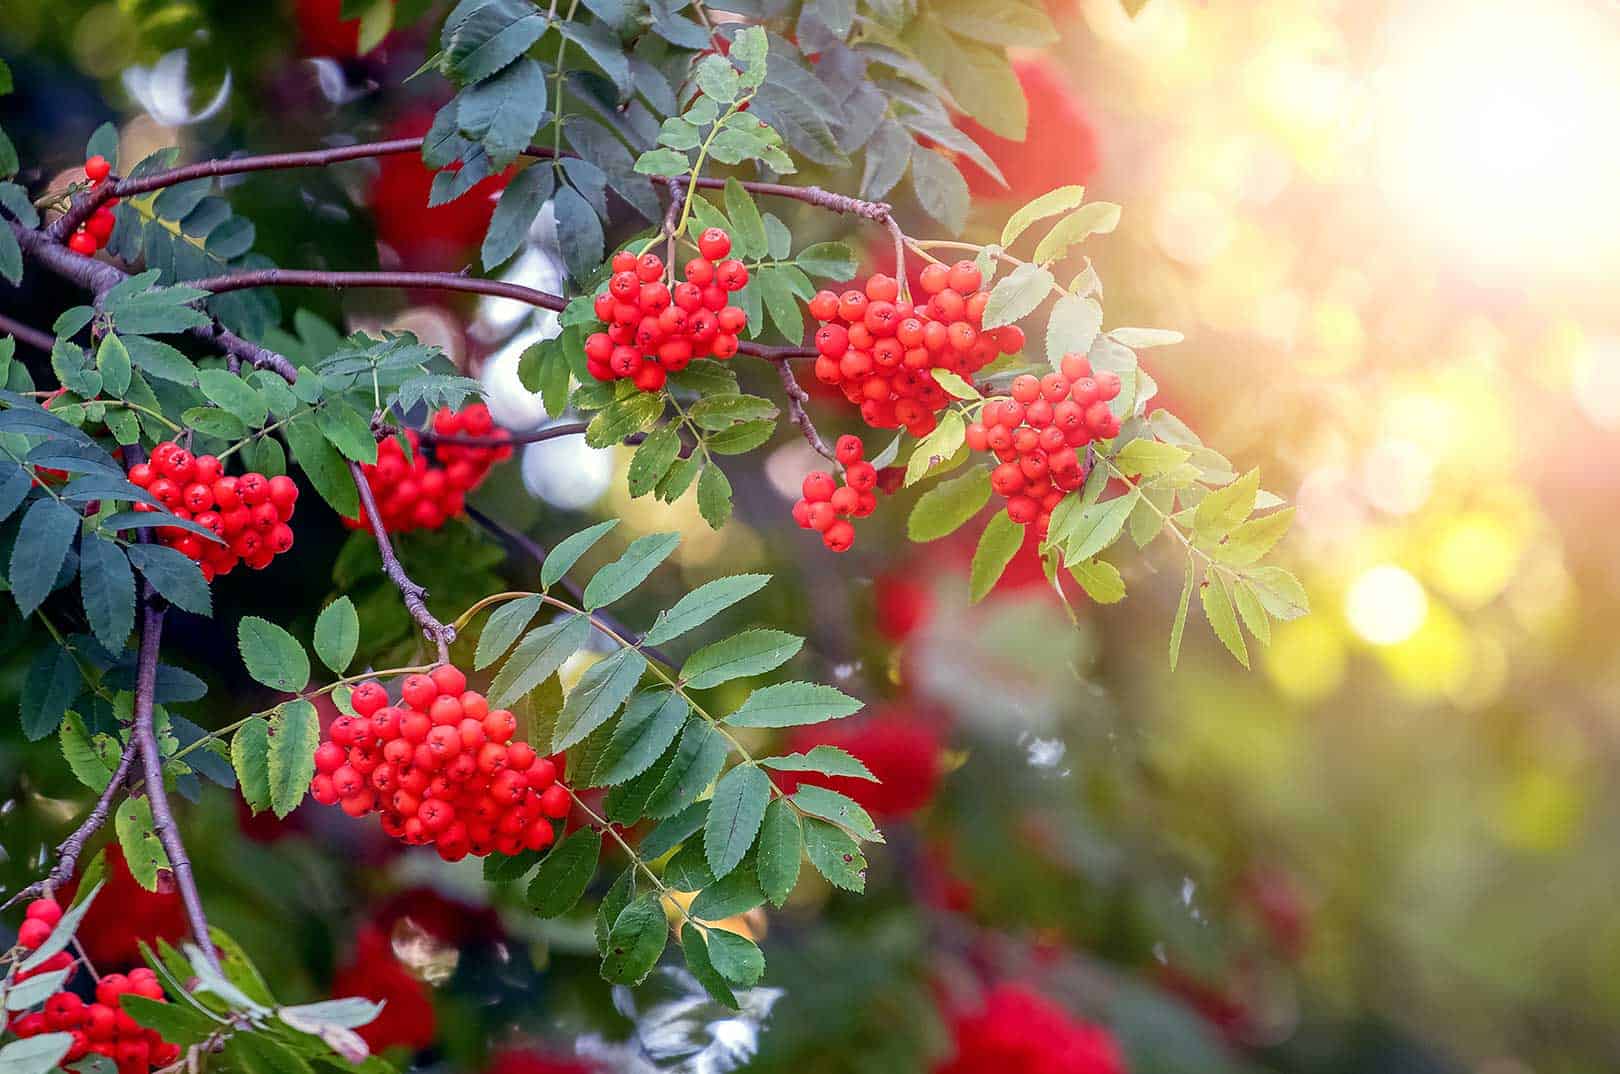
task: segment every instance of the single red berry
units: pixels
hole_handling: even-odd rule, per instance
[[[698,245],[702,256],[712,261],[718,261],[726,257],[730,252],[732,243],[730,237],[722,228],[712,227],[703,231],[698,240]]]
[[[838,438],[835,447],[835,454],[839,463],[847,467],[851,464],[861,460],[864,453],[864,446],[860,438],[851,434],[846,434]]]
[[[82,256],[90,256],[95,254],[99,248],[97,241],[89,234],[83,230],[73,233],[68,242],[68,246],[71,251]]]
[[[94,183],[99,183],[105,180],[111,172],[111,164],[104,156],[98,154],[92,156],[85,161],[84,168],[87,178]]]

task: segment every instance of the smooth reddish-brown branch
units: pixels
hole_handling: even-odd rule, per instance
[[[46,876],[14,893],[0,908],[3,909],[20,902],[51,894],[74,875],[79,858],[88,842],[106,822],[113,801],[126,784],[131,766],[138,751],[137,741],[132,737],[123,749],[114,772],[88,815],[56,848],[54,865]]]
[[[427,638],[435,644],[439,662],[449,662],[449,644],[456,639],[455,627],[443,623],[434,616],[425,604],[426,589],[408,576],[395,553],[371,489],[359,464],[350,460],[349,466],[360,500],[362,514],[368,522],[376,540],[385,574],[399,590],[407,610],[420,627]]]
[[[54,346],[54,337],[50,334],[17,321],[4,315],[0,315],[0,335],[11,335],[20,342],[49,355]]]
[[[46,232],[25,228],[15,222],[7,221],[25,254],[38,265],[90,292],[98,303],[107,292],[128,278],[128,274],[106,261],[74,253],[51,238]],[[297,381],[297,372],[291,362],[276,352],[235,335],[215,320],[208,325],[190,329],[189,335],[223,351],[229,356],[258,368],[271,370],[290,382]]]
[[[308,151],[209,160],[154,173],[136,179],[112,177],[75,198],[68,211],[47,229],[54,240],[64,241],[94,210],[111,198],[136,196],[197,179],[264,171],[328,166],[353,160],[420,152],[424,138],[414,137]],[[818,187],[743,180],[742,187],[754,194],[792,199],[821,208],[881,222],[891,219],[891,205],[847,196]],[[684,176],[650,176],[650,180],[673,190],[692,181]],[[724,179],[700,177],[695,181],[699,189],[724,189]],[[556,156],[550,148],[537,146],[523,150],[526,156],[544,158]]]
[[[556,423],[533,431],[509,431],[503,435],[437,434],[430,427],[418,433],[422,442],[431,445],[437,444],[479,448],[494,448],[544,442],[549,440],[584,434],[587,428],[587,422]]]
[[[154,703],[159,650],[164,613],[154,602],[149,588],[143,581],[139,600],[140,630],[131,740],[137,745],[142,761],[144,789],[151,809],[154,829],[164,849],[194,938],[203,956],[216,971],[220,969],[190,862],[169,803],[163,777],[163,758],[158,745],[154,724]]]

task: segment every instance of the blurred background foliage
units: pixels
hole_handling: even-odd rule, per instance
[[[1172,561],[1117,555],[1133,600],[1086,606],[1074,631],[1030,563],[1016,564],[986,604],[966,606],[967,544],[907,545],[897,504],[870,520],[857,552],[835,560],[787,519],[807,449],[789,437],[737,475],[738,517],[711,536],[692,506],[628,501],[621,457],[565,441],[534,447],[480,490],[478,508],[544,544],[601,515],[623,515],[623,536],[680,525],[690,536],[660,599],[722,572],[776,570],[757,616],[809,634],[815,658],[874,710],[829,734],[886,778],[870,802],[887,829],[863,899],[807,887],[786,909],[736,923],[769,945],[771,969],[755,1018],[667,1023],[655,986],[612,998],[596,979],[588,923],[535,923],[465,871],[397,852],[371,828],[305,809],[284,825],[250,821],[216,788],[187,810],[208,903],[292,999],[364,987],[391,1000],[382,1040],[426,1068],[524,1074],[580,1070],[993,1071],[968,1038],[1053,1031],[1006,989],[1022,988],[1113,1034],[1129,1071],[1592,1071],[1620,1062],[1616,848],[1620,605],[1612,535],[1620,507],[1620,331],[1610,283],[1620,265],[1620,145],[1603,133],[1620,97],[1620,15],[1595,4],[1176,0],[1048,0],[1063,43],[1019,62],[1032,113],[1025,144],[990,141],[1013,190],[976,175],[972,231],[988,240],[1013,206],[1069,181],[1127,207],[1119,232],[1090,248],[1118,323],[1176,326],[1189,341],[1147,358],[1166,406],[1300,508],[1282,560],[1307,583],[1315,614],[1278,627],[1251,674],[1238,670],[1201,625],[1171,675],[1164,645],[1181,578]],[[96,124],[117,121],[128,160],[175,141],[189,158],[421,132],[446,86],[414,71],[429,36],[406,27],[361,58],[336,0],[4,0],[0,52],[17,76],[0,114],[37,186],[73,165]],[[258,249],[283,266],[458,268],[469,261],[489,212],[487,197],[424,212],[427,176],[413,160],[248,178],[230,188],[238,212],[258,222]],[[500,303],[432,305],[432,296],[298,293],[280,299],[338,324],[410,328],[483,375],[513,424],[541,419],[500,369],[540,327]],[[310,511],[295,558],[216,585],[217,603],[306,626],[334,586],[361,603],[375,660],[410,641],[403,615],[351,552],[337,520]],[[52,742],[24,744],[13,723],[0,744],[5,885],[20,885],[81,805]],[[402,542],[443,612],[534,570],[522,553],[457,530]],[[187,714],[216,727],[259,702],[208,622],[178,622],[175,637],[214,690]],[[103,929],[110,961],[131,930],[181,927],[162,899],[132,889]],[[44,327],[73,297],[36,278],[22,294],[0,290],[0,311]],[[1113,1071],[1115,1058],[1076,1042],[1070,1064],[1028,1069]],[[11,646],[0,693],[13,700],[29,656]],[[804,216],[804,236],[843,224]]]

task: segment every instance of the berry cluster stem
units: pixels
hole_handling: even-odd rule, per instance
[[[449,645],[455,638],[455,629],[439,621],[427,607],[424,598],[427,590],[409,577],[396,555],[369,484],[359,464],[351,460],[349,466],[360,500],[362,511],[371,526],[385,573],[399,590],[407,610],[429,640],[435,644],[440,664],[449,661]]]
[[[153,603],[149,588],[143,581],[139,600],[141,620],[131,742],[137,745],[141,756],[146,795],[152,812],[154,828],[168,858],[193,936],[203,956],[216,971],[220,970],[206,917],[187,853],[170,806],[163,778],[163,759],[156,738],[153,713],[158,659],[164,612]]]

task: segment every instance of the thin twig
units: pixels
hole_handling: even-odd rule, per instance
[[[488,532],[514,546],[534,561],[537,566],[543,563],[547,555],[547,549],[525,534],[504,524],[470,505],[463,508],[470,520]],[[639,634],[605,611],[598,609],[593,613],[619,634],[646,653],[672,667],[680,666],[655,647],[643,645]],[[577,602],[583,602],[582,590],[565,576],[559,583]]]
[[[21,889],[10,897],[0,908],[5,909],[18,902],[49,894],[73,876],[78,860],[88,842],[106,822],[113,801],[126,783],[131,765],[139,748],[133,736],[125,745],[115,770],[92,810],[72,833],[57,846],[55,853],[56,862],[46,877]]]
[[[438,434],[430,427],[419,432],[420,441],[425,444],[481,448],[494,448],[544,442],[555,439],[584,434],[588,426],[587,422],[556,423],[536,430],[520,431],[509,431],[503,435]]]
[[[350,460],[349,466],[360,500],[362,513],[368,521],[375,537],[385,573],[399,590],[407,610],[420,627],[427,638],[435,644],[440,664],[449,661],[449,644],[455,640],[455,629],[439,621],[426,606],[424,598],[427,589],[410,578],[397,558],[370,487],[359,464]]]
[[[260,287],[305,287],[330,289],[369,288],[424,289],[471,293],[510,299],[553,312],[561,312],[569,303],[561,296],[505,281],[485,279],[459,273],[398,271],[382,272],[355,272],[269,268],[185,281],[185,285],[217,294]],[[814,355],[815,350],[799,347],[776,347],[740,342],[737,352],[775,362]]]
[[[810,397],[803,387],[799,384],[789,363],[783,361],[777,367],[787,398],[788,413],[813,449],[830,461],[837,462],[836,454],[818,432],[806,408]]]
[[[111,289],[129,278],[128,274],[106,261],[76,254],[51,239],[46,232],[26,228],[7,220],[24,253],[41,266],[91,292],[97,302]],[[255,367],[272,370],[290,383],[297,380],[296,368],[282,355],[235,335],[216,321],[211,321],[209,325],[190,329],[190,335]]]
[[[47,354],[53,350],[55,340],[52,335],[0,314],[0,335],[8,335],[33,348]]]
[[[163,778],[163,760],[156,738],[153,713],[159,650],[164,612],[153,603],[150,587],[143,581],[139,600],[141,620],[133,716],[132,739],[138,746],[142,760],[145,788],[153,819],[153,827],[163,847],[183,903],[190,928],[202,955],[216,971],[220,969],[191,865],[168,800]]]

